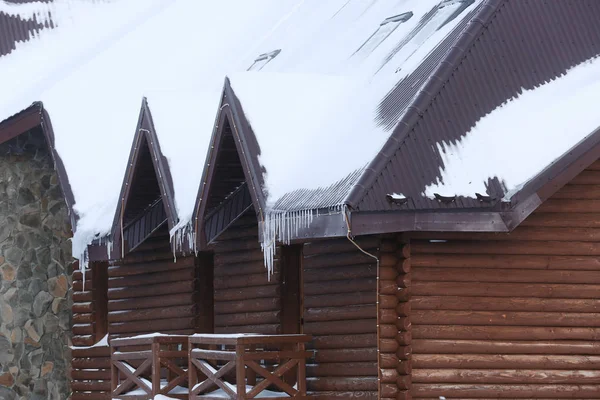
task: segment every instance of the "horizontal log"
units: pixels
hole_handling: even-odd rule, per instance
[[[136,287],[112,289],[108,289],[108,300],[144,297],[150,297],[171,294],[180,294],[186,292],[192,292],[194,288],[194,281],[189,281],[185,281]]]
[[[75,335],[92,335],[94,332],[94,328],[92,324],[86,323],[84,324],[74,324],[72,327],[72,333]]]
[[[74,346],[90,346],[94,344],[95,342],[95,336],[91,335],[74,335],[72,338],[72,342]]]
[[[398,291],[402,289],[404,287],[399,287],[398,283],[394,280],[380,280],[379,283],[379,291],[380,295],[396,295]],[[402,275],[403,277],[407,275]]]
[[[393,280],[397,278],[399,274],[396,268],[394,267],[385,267],[381,266],[379,270],[381,280]]]
[[[83,281],[83,272],[80,270],[74,270],[72,275],[72,279],[75,281]],[[92,273],[91,269],[87,269],[85,270],[86,288],[87,286],[87,282],[92,280]]]
[[[453,368],[466,369],[542,369],[546,370],[550,369],[583,370],[587,369],[594,370],[600,370],[600,356],[564,355],[535,355],[491,354],[417,354],[413,354],[412,363],[414,369],[449,369]]]
[[[337,253],[325,253],[313,256],[305,256],[303,260],[303,267],[306,271],[307,274],[309,270],[315,269],[324,268],[330,269],[334,267],[343,268],[352,265],[376,266],[376,260],[362,253],[356,248],[355,248],[349,252]]]
[[[394,398],[398,395],[399,389],[399,388],[396,383],[384,383],[380,384],[380,391],[382,399],[390,398]]]
[[[158,332],[169,329],[188,329],[194,327],[194,318],[187,317],[189,318],[178,318],[143,321],[121,322],[109,323],[109,333],[137,333]]]
[[[369,334],[348,334],[325,336],[315,336],[312,341],[308,346],[309,348],[328,349],[333,349],[340,348],[344,349],[353,348],[366,348],[375,346],[377,342],[377,338],[375,333]]]
[[[164,334],[181,335],[191,335],[195,333],[195,330],[192,328],[188,328],[186,329],[161,329],[160,333]],[[128,333],[110,334],[110,339],[124,338],[128,338],[135,335],[140,334],[145,334],[145,332],[137,332],[133,333]]]
[[[536,270],[593,270],[600,271],[600,258],[592,256],[560,256],[538,255],[510,255],[506,254],[500,255],[443,254],[421,254],[415,255],[411,258],[411,263],[416,267],[459,268],[475,268],[490,269],[501,268],[505,269]]]
[[[427,240],[470,241],[480,242],[485,241],[523,241],[527,242],[538,241],[562,241],[566,239],[570,241],[596,241],[600,240],[600,225],[595,228],[559,226],[520,226],[510,233],[497,232],[499,233],[491,233],[479,232],[475,233],[461,232],[416,232],[411,234],[411,239],[416,240]]]
[[[413,384],[411,391],[413,398],[437,398],[440,396],[449,396],[450,393],[453,398],[504,399],[513,399],[517,398],[528,399],[534,398],[538,399],[549,398],[556,398],[597,399],[600,388],[598,385],[537,385],[491,384],[491,385],[479,383],[475,385],[457,384]]]
[[[574,284],[546,284],[542,283],[538,284],[516,283],[487,283],[467,284],[458,282],[427,282],[417,281],[412,284],[411,289],[412,295],[427,296],[425,295],[466,296],[513,297],[535,297],[546,298],[577,299],[597,299],[600,292],[600,285]]]
[[[398,324],[398,316],[395,309],[386,309],[380,308],[379,313],[379,323],[382,324]],[[376,314],[374,310],[372,314]]]
[[[554,327],[550,329],[546,327],[525,327],[503,326],[467,326],[445,325],[413,325],[411,331],[414,337],[420,339],[461,339],[484,340],[524,340],[528,341],[541,340],[600,340],[600,329],[596,328],[572,327]]]
[[[454,282],[495,282],[536,283],[571,283],[575,284],[579,283],[596,284],[600,283],[600,271],[570,271],[558,270],[550,271],[528,270],[494,269],[452,268],[418,268],[412,273],[413,281],[431,281]]]
[[[241,301],[219,302],[215,304],[214,312],[218,315],[224,314],[245,313],[280,310],[281,308],[281,300],[278,298],[266,298],[264,299],[252,299]]]
[[[234,326],[223,327],[215,326],[215,333],[222,334],[254,333],[272,335],[281,334],[281,329],[280,324],[262,324],[260,325]]]
[[[341,253],[348,252],[353,252],[357,250],[355,246],[346,238],[341,238],[337,239],[328,239],[306,243],[303,248],[303,253],[305,257],[314,255],[323,254]],[[380,244],[380,238],[376,236],[363,236],[355,238],[356,243],[364,249],[368,249],[374,251]]]
[[[552,312],[596,313],[600,312],[600,300],[590,299],[548,299],[517,297],[513,298],[506,298],[501,301],[494,297],[473,297],[451,296],[413,296],[410,301],[413,310],[459,310],[486,311],[529,311]]]
[[[72,369],[110,369],[111,363],[110,358],[73,358],[72,361]]]
[[[110,382],[111,376],[111,372],[109,369],[101,370],[81,370],[73,369],[71,372],[71,378],[74,380],[105,380]]]
[[[78,303],[74,303],[72,307],[72,312],[75,313],[89,313],[93,312],[93,303],[91,302],[80,302]]]
[[[309,392],[311,400],[325,400],[348,399],[355,399],[355,398],[363,400],[378,400],[378,391],[371,391],[367,392],[363,391],[351,391],[347,392],[335,391],[320,391],[316,392]]]
[[[542,241],[536,242],[514,241],[488,241],[484,242],[470,241],[462,241],[440,242],[431,243],[427,241],[415,241],[411,245],[415,253],[442,254],[488,254],[501,255],[505,254],[522,255],[554,255],[595,256],[600,255],[600,243],[596,242],[560,241]]]
[[[73,316],[73,323],[76,324],[89,323],[93,323],[94,319],[94,314],[92,313],[74,313]]]
[[[350,377],[373,376],[377,376],[377,362],[346,362],[344,363],[323,363],[307,365],[306,370],[307,376],[314,377],[332,377],[336,376],[343,377]]]
[[[247,288],[219,289],[215,289],[214,296],[215,304],[224,301],[236,301],[260,298],[274,298],[279,297],[280,289],[280,285],[269,284],[271,285],[249,287]]]
[[[258,274],[234,276],[220,277],[214,277],[214,286],[215,290],[229,289],[234,288],[243,288],[256,286],[273,285],[277,285],[280,279],[279,273],[272,274],[270,278],[266,270],[262,271],[264,272]]]
[[[106,357],[110,357],[110,346],[95,346],[97,347],[81,348],[72,348],[72,358],[87,358]]]
[[[348,306],[366,304],[375,304],[376,300],[376,293],[374,285],[371,290],[352,293],[327,294],[321,295],[315,295],[305,296],[304,301],[304,306],[307,308],[329,306],[329,307],[342,306]],[[393,295],[391,299],[385,299],[387,305],[397,300]],[[389,306],[385,308],[390,308]]]
[[[314,359],[316,363],[330,363],[353,362],[377,362],[377,349],[373,347],[374,348],[350,349],[320,349],[315,351]]]
[[[411,330],[406,332],[399,332],[397,336],[396,335],[396,340],[399,345],[404,346],[410,345],[412,341],[412,330],[415,329],[411,327]]]
[[[118,264],[114,263],[112,265],[121,265],[119,266],[134,264],[146,264],[158,262],[163,261],[167,262],[171,262],[174,260],[174,256],[170,249],[164,248],[165,249],[143,251],[139,248],[133,252],[126,255],[125,259],[118,260]]]
[[[110,392],[73,392],[70,397],[70,400],[110,400],[111,398]]]
[[[304,295],[320,295],[324,294],[349,293],[371,291],[376,291],[376,279],[359,279],[357,280],[346,280],[322,282],[312,282],[304,284]],[[393,293],[381,293],[384,294],[395,294],[395,289]],[[394,282],[393,284],[394,288],[396,287]]]
[[[393,339],[380,338],[379,343],[379,348],[382,354],[383,353],[388,353],[392,354],[396,352],[397,351],[399,347],[399,343],[398,342],[395,338]]]
[[[398,358],[396,357],[394,353],[380,353],[379,357],[380,359],[380,368],[396,368],[399,362]]]
[[[127,322],[132,321],[155,320],[174,318],[194,317],[196,307],[193,303],[189,305],[142,309],[127,311],[112,311],[108,313],[108,322]]]
[[[257,261],[234,263],[229,264],[225,265],[219,265],[215,266],[214,271],[214,277],[234,276],[265,273],[264,260],[257,260]]]
[[[189,268],[172,270],[167,273],[163,272],[149,274],[109,278],[108,283],[108,288],[125,288],[157,284],[163,284],[169,282],[176,282],[186,280],[193,280],[195,277],[195,272],[194,268]]]
[[[529,216],[521,223],[521,227],[527,226],[542,227],[562,227],[589,228],[600,227],[600,220],[597,219],[597,214],[590,212],[568,213],[567,212],[559,213],[554,212],[550,213],[546,213],[536,212]]]
[[[215,326],[242,326],[264,324],[277,324],[280,320],[280,311],[268,311],[264,312],[243,313],[215,315]]]
[[[260,243],[258,237],[254,231],[253,234],[247,236],[237,240],[233,240],[221,241],[215,243],[214,249],[215,253],[236,252],[243,251],[260,249]]]
[[[353,320],[351,324],[346,321],[330,321],[306,322],[304,326],[304,332],[316,335],[354,334],[367,333],[372,333],[376,332],[376,318],[371,319]]]
[[[394,309],[398,306],[399,302],[398,298],[394,295],[380,295],[379,298],[380,308],[387,309]]]
[[[552,213],[557,212],[576,213],[580,212],[589,213],[595,213],[600,212],[600,200],[562,199],[549,198],[537,209],[541,213]]]
[[[382,253],[379,258],[380,267],[388,267],[395,268],[398,263],[400,263],[403,259],[400,252],[399,252],[395,249],[394,251],[390,252],[382,252]]]
[[[414,369],[412,373],[412,380],[416,383],[454,383],[458,384],[471,383],[475,384],[480,383],[491,384],[496,383],[519,384],[596,384],[600,383],[600,371],[594,370],[554,370],[498,369]]]
[[[371,305],[359,305],[340,307],[307,308],[304,313],[304,320],[307,322],[332,321],[348,321],[373,318],[376,318],[376,308],[375,303]],[[395,316],[395,310],[394,312],[394,318]]]
[[[110,380],[106,381],[71,381],[71,389],[74,391],[92,391],[90,392],[99,391],[109,391],[111,388],[111,384]]]
[[[130,264],[110,266],[108,269],[108,275],[110,278],[115,277],[123,277],[137,275],[143,275],[162,272],[168,272],[176,270],[193,268],[195,264],[195,257],[191,256],[185,257],[179,257],[174,261],[171,253],[170,260],[165,261],[145,262],[138,264]],[[169,274],[161,274],[165,276]]]
[[[94,287],[94,281],[90,279],[89,279],[85,281],[85,286],[81,280],[73,281],[72,286],[72,290],[75,292],[81,292],[85,290],[92,290]]]
[[[592,313],[559,313],[537,312],[492,311],[483,311],[427,310],[415,310],[410,317],[413,324],[428,325],[463,325],[534,326],[563,327],[600,327],[600,314]]]
[[[257,246],[255,250],[251,251],[250,250],[233,252],[223,252],[215,253],[214,258],[214,262],[215,266],[225,265],[225,266],[231,263],[235,263],[253,261],[258,261],[263,260],[263,254],[261,250],[258,241]]]
[[[194,294],[187,292],[189,293],[172,294],[142,298],[130,298],[109,300],[108,305],[108,311],[142,309],[164,307],[178,306],[181,305],[194,304]]]
[[[399,331],[399,330],[396,324],[395,323],[393,324],[380,324],[379,330],[379,334],[381,338],[395,338]]]
[[[423,339],[413,339],[412,344],[415,353],[424,354],[551,354],[558,355],[562,354],[571,355],[600,355],[600,343],[593,341],[575,341],[571,340],[553,341],[516,341],[484,340],[445,340]]]
[[[350,378],[332,377],[319,378],[313,377],[307,377],[307,391],[373,391],[377,390],[377,377],[354,377]]]
[[[339,267],[331,268],[322,268],[304,271],[304,282],[311,282],[328,281],[372,278],[376,278],[376,266],[372,264],[371,265],[365,264],[350,264]]]
[[[399,374],[395,368],[391,369],[382,368],[381,371],[381,382],[384,383],[396,383],[397,380],[399,376]],[[375,374],[372,375],[376,375],[376,372]]]
[[[250,225],[235,227],[230,227],[218,236],[218,242],[215,243],[215,248],[220,249],[225,248],[229,241],[236,241],[237,239],[241,239],[250,241],[254,241],[259,245],[258,234],[258,226],[256,223],[256,216],[255,218],[255,223]]]
[[[91,302],[93,301],[93,292],[91,291],[87,291],[83,292],[73,292],[72,298],[74,303]]]

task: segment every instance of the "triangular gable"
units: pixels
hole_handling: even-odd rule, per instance
[[[117,257],[121,257],[133,250],[159,228],[165,224],[171,229],[177,222],[177,217],[174,200],[173,186],[167,160],[161,153],[160,145],[155,132],[150,111],[145,98],[142,103],[139,120],[130,155],[113,224],[113,251]]]
[[[210,144],[204,171],[198,194],[193,218],[196,243],[190,245],[198,249],[203,249],[238,218],[253,206],[259,221],[264,219],[265,200],[262,190],[262,172],[258,163],[258,144],[242,111],[238,100],[233,93],[228,79],[226,78],[221,102]]]

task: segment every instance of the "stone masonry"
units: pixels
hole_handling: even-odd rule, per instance
[[[71,280],[70,273],[72,260],[70,246],[71,229],[66,206],[42,131],[36,129],[0,145],[0,400],[41,399],[63,400],[68,398],[69,392],[71,305]]]

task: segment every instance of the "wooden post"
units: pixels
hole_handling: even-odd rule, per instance
[[[297,371],[297,386],[301,396],[303,397],[306,396],[306,360],[303,356],[299,360]],[[301,341],[298,345],[298,349],[301,353],[305,351],[305,343]]]
[[[188,342],[188,379],[189,393],[191,393],[194,387],[198,382],[198,376],[196,372],[196,368],[192,361],[192,351],[194,347],[194,345],[190,342]]]
[[[247,368],[246,372],[247,384],[253,386],[257,385],[256,384],[256,372],[251,368]],[[249,345],[249,352],[251,352],[251,353],[256,351],[256,345],[252,344],[254,345]]]
[[[160,344],[154,341],[151,346],[152,352],[152,396],[159,394],[160,388],[160,379],[161,381],[160,372],[160,360],[159,358]]]
[[[237,395],[237,399],[242,400],[246,400],[246,391],[245,380],[246,376],[245,371],[245,362],[244,357],[245,349],[245,345],[238,344],[236,347],[236,379]]]

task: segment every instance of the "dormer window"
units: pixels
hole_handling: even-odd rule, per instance
[[[255,60],[253,64],[249,67],[247,71],[257,71],[261,70],[264,66],[277,56],[281,51],[281,49],[276,49],[276,50],[266,53],[264,53],[258,56]]]
[[[409,20],[413,16],[413,12],[407,12],[391,17],[387,18],[382,22],[378,28],[359,48],[354,54],[354,56],[367,56],[377,48],[386,38],[390,36],[399,25]]]

